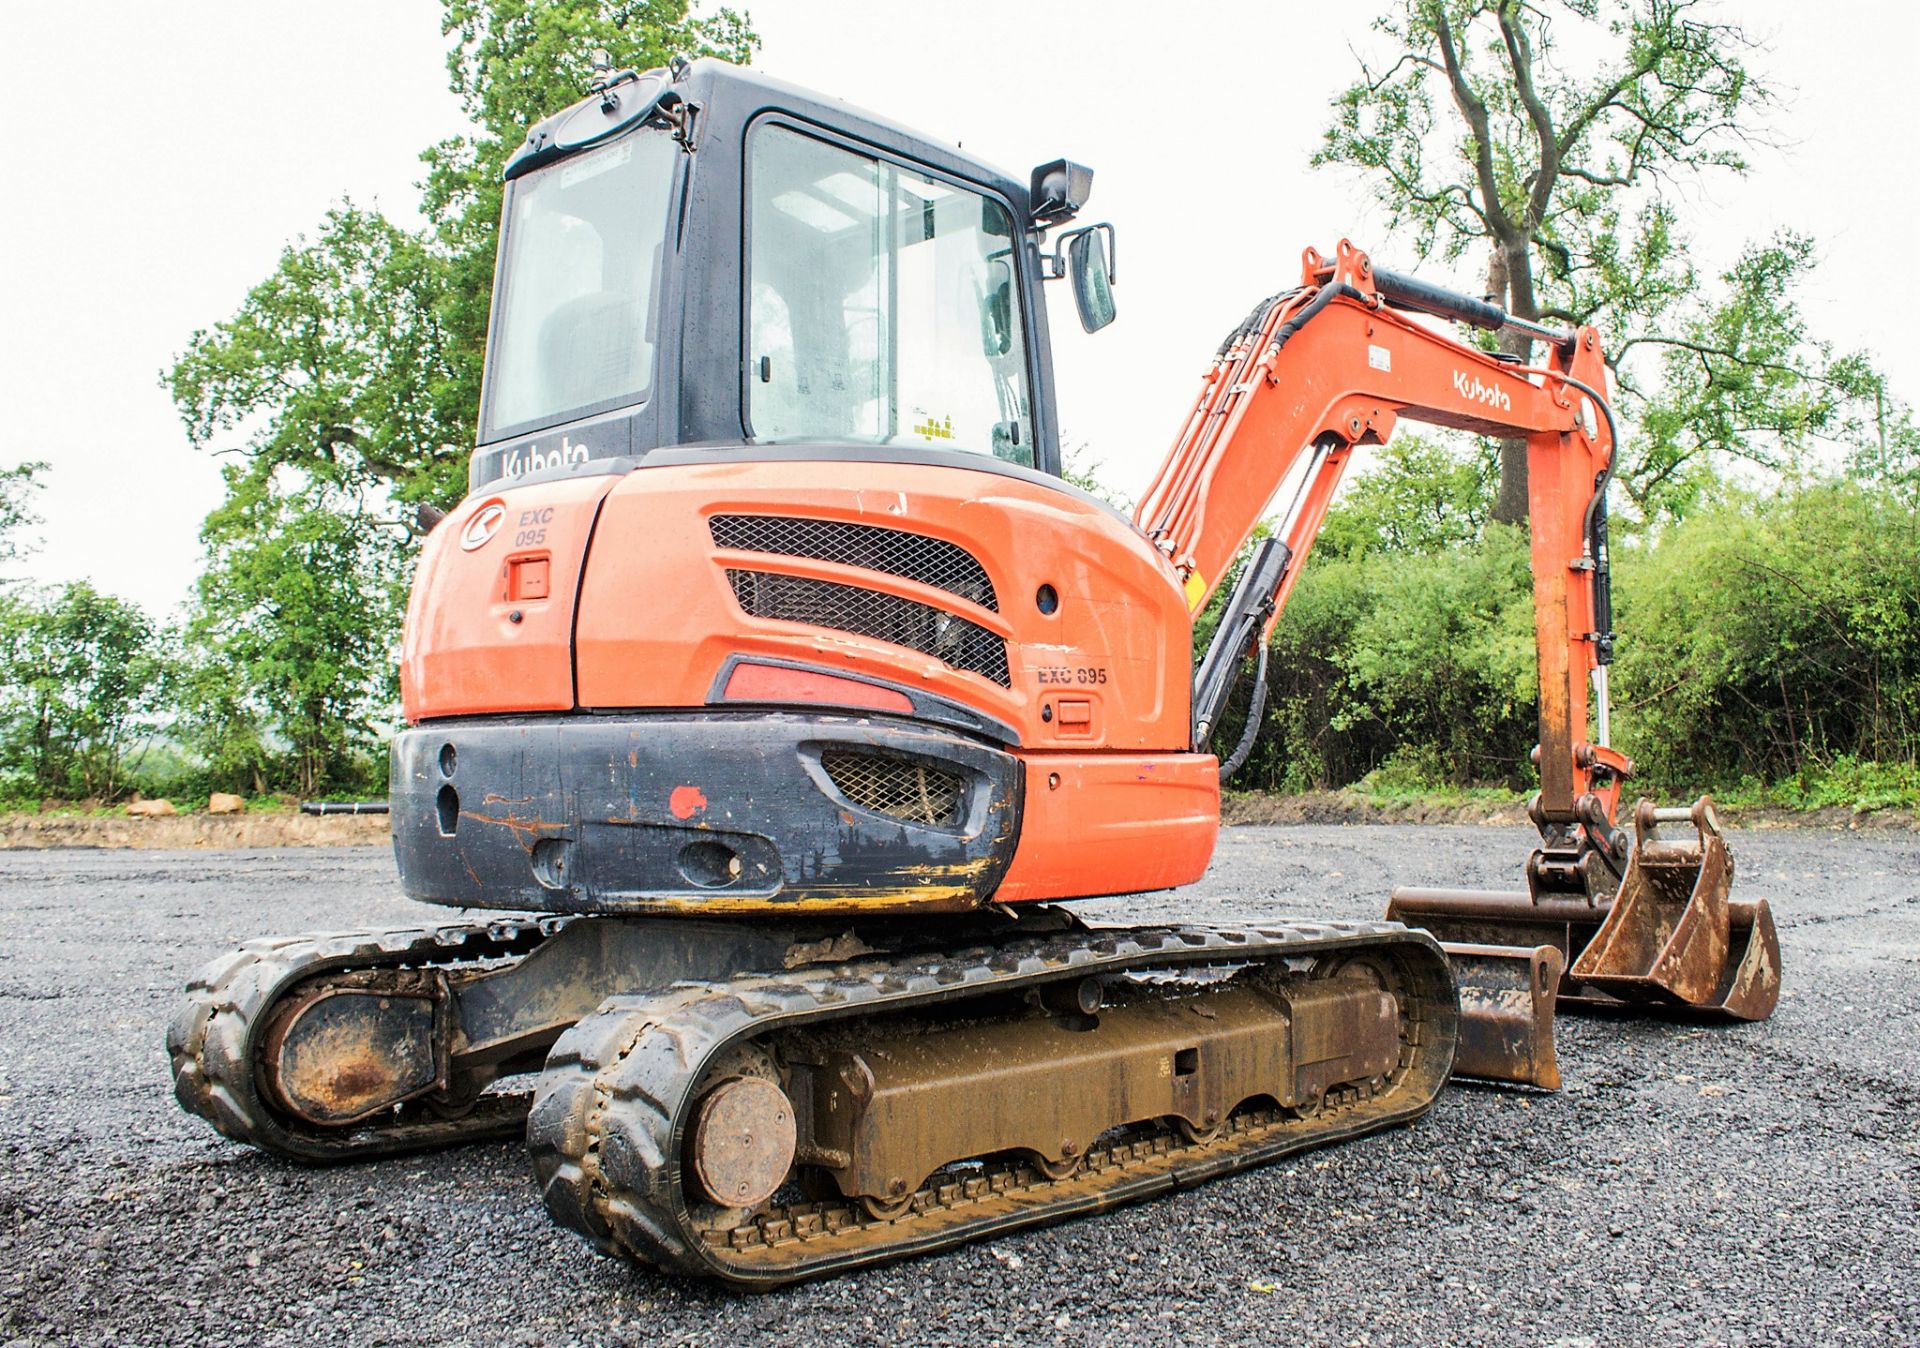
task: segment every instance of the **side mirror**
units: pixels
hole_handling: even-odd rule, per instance
[[[1092,334],[1110,324],[1117,315],[1111,289],[1115,277],[1113,259],[1108,246],[1113,232],[1111,225],[1102,224],[1075,232],[1068,240],[1068,271],[1080,320],[1085,331]]]

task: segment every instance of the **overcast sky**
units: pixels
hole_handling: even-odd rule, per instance
[[[0,463],[51,462],[38,579],[81,578],[165,613],[187,596],[199,566],[198,523],[219,497],[217,461],[190,448],[158,379],[193,331],[227,317],[291,239],[344,196],[414,222],[419,150],[463,125],[445,78],[437,4],[391,0],[104,0],[85,6],[8,4],[0,61],[0,118],[11,130],[9,207],[0,212]],[[918,4],[759,0],[746,6],[764,40],[759,67],[954,141],[1014,172],[1064,154],[1097,170],[1089,217],[1119,227],[1119,323],[1092,338],[1081,334],[1065,294],[1053,296],[1064,437],[1085,444],[1112,486],[1138,493],[1178,424],[1219,337],[1259,298],[1297,279],[1299,249],[1347,237],[1394,262],[1378,212],[1353,180],[1306,165],[1379,0],[1303,5],[1244,0],[1161,5],[994,0]],[[1715,178],[1693,193],[1687,221],[1708,268],[1729,263],[1742,241],[1791,227],[1818,238],[1824,263],[1807,305],[1820,333],[1842,347],[1871,350],[1902,397],[1920,398],[1920,285],[1914,274],[1920,195],[1909,141],[1920,118],[1920,91],[1911,65],[1920,30],[1912,0],[1743,0],[1723,7],[1769,47],[1755,59],[1786,97],[1774,128],[1787,147],[1759,153],[1749,179]],[[1452,280],[1477,291],[1479,265]]]

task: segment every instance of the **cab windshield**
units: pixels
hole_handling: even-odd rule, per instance
[[[654,318],[677,149],[667,133],[645,130],[537,171],[514,184],[504,237],[500,299],[496,307],[488,379],[488,440],[555,423],[601,409],[644,402],[651,392],[656,326]]]
[[[1033,444],[1022,322],[1013,264],[1014,228],[1006,206],[981,193],[772,124],[762,123],[749,141],[749,265],[746,397],[750,433],[757,442],[820,440],[918,444],[975,451],[1032,466]]]

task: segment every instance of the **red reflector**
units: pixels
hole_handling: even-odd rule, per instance
[[[856,680],[810,671],[747,663],[735,667],[722,694],[725,700],[768,702],[788,702],[855,706],[906,713],[912,711],[912,703],[905,694]]]

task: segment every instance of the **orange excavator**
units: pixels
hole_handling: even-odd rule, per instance
[[[1351,246],[1303,256],[1299,285],[1263,303],[1224,343],[1166,462],[1132,520],[1062,480],[1043,286],[1065,279],[1089,331],[1114,318],[1112,226],[1076,224],[1092,174],[1062,159],[1020,181],[907,129],[715,60],[638,73],[599,66],[589,97],[535,126],[509,166],[484,396],[468,501],[428,526],[406,622],[390,795],[401,886],[411,898],[492,913],[456,924],[252,941],[202,972],[168,1032],[177,1098],[229,1136],[301,1161],[371,1157],[524,1131],[549,1211],[603,1249],[676,1271],[765,1287],[1107,1207],[1418,1118],[1454,1071],[1552,1086],[1555,999],[1651,1003],[1706,1014],[1764,1017],[1778,988],[1778,950],[1764,904],[1730,901],[1731,866],[1708,801],[1686,813],[1693,838],[1658,838],[1679,817],[1643,804],[1634,847],[1614,823],[1628,762],[1608,746],[1606,484],[1614,441],[1598,333],[1521,324],[1490,305],[1379,269]],[[1067,904],[1195,882],[1214,850],[1223,765],[1210,746],[1235,683],[1254,673],[1354,448],[1385,441],[1401,418],[1528,439],[1541,687],[1539,847],[1520,895],[1398,892],[1394,920],[1236,927],[1087,925]],[[1548,352],[1539,366],[1514,365],[1435,322],[1525,327]],[[1284,509],[1239,573],[1196,668],[1192,624],[1276,500]]]

